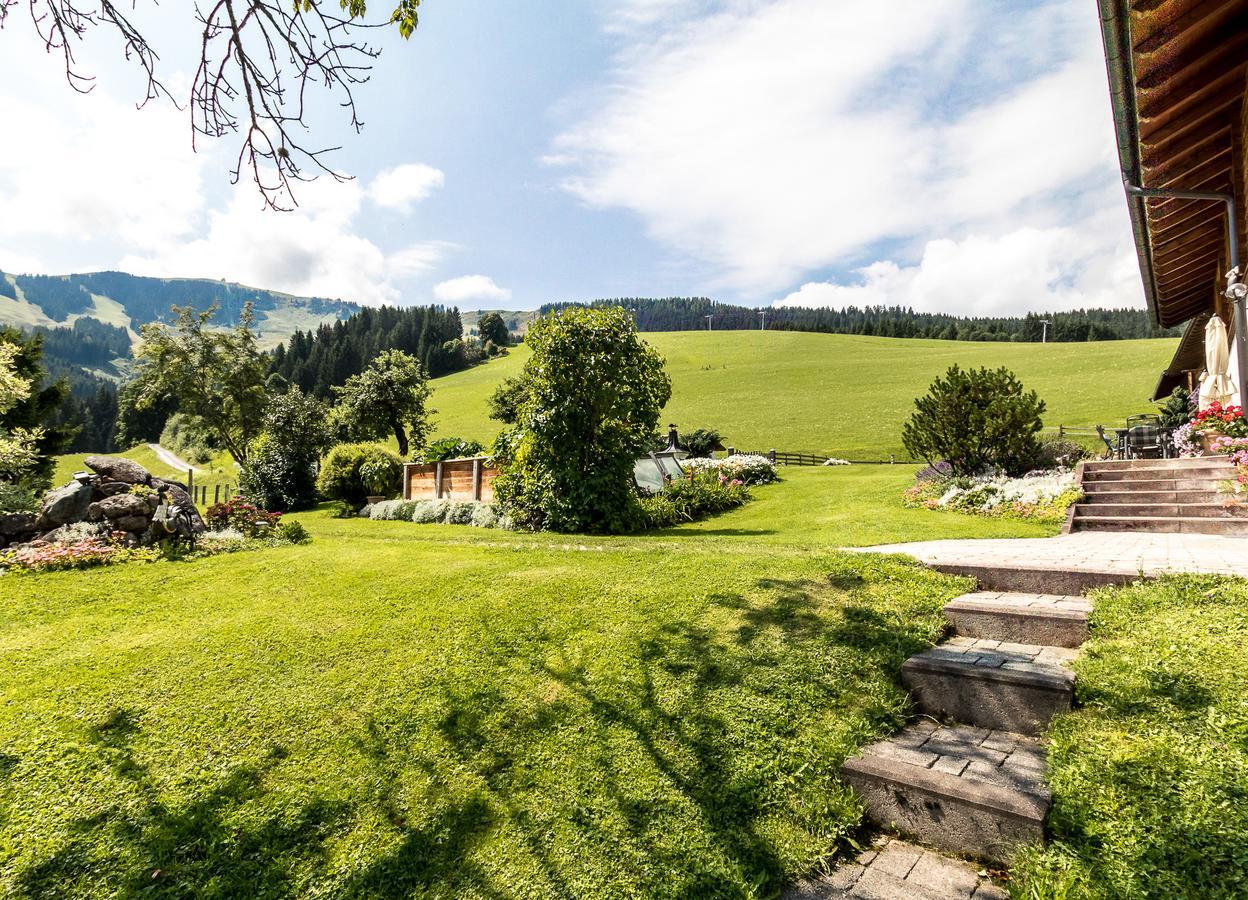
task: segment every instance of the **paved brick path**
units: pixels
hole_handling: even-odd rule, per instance
[[[828,875],[805,882],[785,893],[784,900],[938,900],[1006,900],[1007,894],[976,867],[962,861],[949,858],[898,839],[884,839],[875,846],[864,852],[852,863],[844,864]]]
[[[928,564],[982,566],[1015,566],[1069,571],[1156,575],[1168,572],[1196,572],[1248,576],[1248,537],[1232,537],[1216,535],[1125,532],[1078,532],[1050,538],[939,540],[855,548],[860,552],[903,553]]]

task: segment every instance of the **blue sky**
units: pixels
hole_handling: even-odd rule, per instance
[[[896,303],[963,313],[1143,304],[1116,167],[1095,7],[1084,0],[1000,4],[962,0],[896,0],[884,5],[835,0],[563,0],[474,3],[427,0],[418,33],[408,42],[387,34],[372,82],[357,93],[366,130],[345,135],[336,109],[320,108],[313,122],[315,138],[345,143],[334,164],[357,178],[345,186],[326,179],[300,190],[295,213],[263,212],[252,187],[229,185],[230,139],[191,153],[186,115],[166,104],[135,112],[138,83],[101,41],[85,48],[84,65],[99,73],[99,88],[87,98],[74,94],[16,15],[0,36],[0,121],[9,125],[0,147],[0,270],[51,272],[119,268],[144,274],[219,277],[270,288],[376,303],[442,301],[468,308],[529,308],[554,300],[701,294],[732,302],[830,304]],[[136,15],[160,48],[168,81],[185,92],[196,30],[185,9],[140,6]]]

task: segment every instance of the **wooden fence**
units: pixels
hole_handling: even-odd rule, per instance
[[[455,499],[493,502],[493,483],[499,474],[497,468],[489,464],[486,457],[471,458],[419,464],[412,463],[404,465],[403,482],[403,496],[405,500],[436,499]]]

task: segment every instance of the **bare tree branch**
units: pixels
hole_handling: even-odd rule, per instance
[[[320,147],[309,140],[307,117],[309,89],[325,91],[346,111],[350,126],[358,134],[363,127],[353,91],[367,81],[380,50],[360,37],[369,29],[394,25],[406,39],[417,29],[419,0],[392,0],[396,6],[386,21],[366,22],[366,0],[197,0],[194,16],[201,27],[200,55],[188,99],[194,148],[201,137],[215,140],[238,134],[241,141],[231,176],[235,184],[245,175],[255,184],[267,209],[288,210],[297,206],[293,184],[327,174],[342,182],[350,177],[331,168],[326,158],[340,147]],[[126,59],[136,63],[145,77],[146,93],[139,108],[162,95],[183,109],[158,76],[159,55],[132,19],[111,0],[0,0],[0,30],[6,26],[13,9],[25,2],[32,24],[47,52],[62,56],[66,78],[72,89],[87,94],[94,88],[95,78],[80,71],[74,51],[92,29],[102,26],[120,36]],[[130,0],[132,10],[140,0]]]

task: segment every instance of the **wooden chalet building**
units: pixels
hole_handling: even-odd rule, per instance
[[[1244,266],[1248,171],[1245,166],[1245,81],[1248,76],[1248,0],[1098,0],[1120,162],[1148,306],[1158,325],[1167,327],[1188,323],[1177,352],[1155,387],[1158,400],[1178,386],[1191,387],[1204,368],[1204,329],[1211,315],[1222,317],[1232,335],[1231,369],[1242,393],[1240,371],[1248,371],[1248,335],[1241,306],[1225,298],[1227,273],[1237,264]]]

